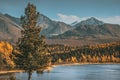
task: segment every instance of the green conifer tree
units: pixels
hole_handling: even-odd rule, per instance
[[[21,22],[23,29],[21,32],[22,34],[21,38],[18,40],[17,47],[17,52],[15,56],[16,56],[15,62],[18,68],[19,68],[26,71],[28,74],[28,80],[30,80],[32,75],[32,72],[37,70],[40,69],[45,69],[46,66],[47,68],[49,61],[49,59],[46,46],[44,39],[46,38],[44,36],[40,36],[41,27],[37,27],[37,19],[39,14],[36,10],[36,7],[32,4],[28,3],[27,7],[25,9],[25,16],[22,16],[21,18]]]

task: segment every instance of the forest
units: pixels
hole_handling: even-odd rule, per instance
[[[52,65],[56,64],[60,64],[77,63],[120,63],[120,42],[118,41],[119,42],[114,42],[101,44],[93,45],[89,45],[78,47],[67,46],[61,45],[47,45],[48,49],[48,51],[50,54],[51,59],[51,63]],[[13,50],[12,45],[7,42],[0,42],[0,69],[2,69],[6,67],[8,69],[13,68],[15,65],[13,59],[14,56],[12,52],[13,52]]]
[[[55,46],[51,45],[50,47],[50,50],[52,58],[52,63],[55,64],[59,64],[74,63],[120,63],[120,42],[110,42],[112,43],[108,43],[93,45],[88,45],[80,47],[72,47],[61,45],[53,45]]]

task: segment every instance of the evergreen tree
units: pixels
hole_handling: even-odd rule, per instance
[[[32,72],[37,70],[39,69],[43,69],[43,70],[48,66],[49,58],[48,59],[49,53],[48,55],[47,50],[44,39],[46,38],[44,36],[40,36],[40,34],[41,28],[37,26],[37,19],[39,14],[36,10],[36,7],[32,4],[28,3],[27,7],[25,9],[25,16],[22,16],[21,18],[21,22],[23,29],[21,32],[22,34],[21,38],[18,40],[17,47],[17,52],[15,54],[16,57],[15,62],[18,68],[19,68],[26,71],[28,74],[28,80],[32,79],[31,78]]]

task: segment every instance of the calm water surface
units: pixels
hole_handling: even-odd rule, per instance
[[[120,80],[120,64],[98,64],[92,65],[94,64],[89,64],[87,65],[76,65],[72,66],[74,65],[70,66],[59,66],[55,67],[51,70],[52,71],[48,73],[46,72],[42,74],[37,74],[35,71],[32,76],[32,80]],[[27,74],[25,73],[17,73],[15,74],[17,79],[18,80],[27,80]]]

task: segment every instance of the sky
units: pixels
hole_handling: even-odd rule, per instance
[[[32,3],[37,6],[37,11],[53,20],[60,21],[64,22],[69,24],[73,22],[78,21],[84,20],[91,17],[96,17],[98,19],[107,23],[120,24],[120,0],[0,0],[0,12],[4,14],[6,13],[16,17],[21,17],[19,16],[24,15],[24,10],[28,3],[28,2]]]

